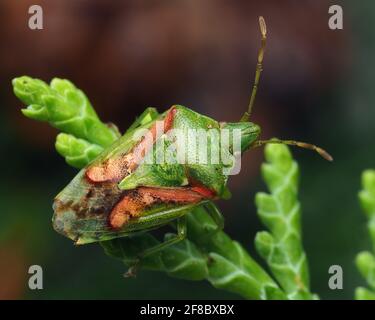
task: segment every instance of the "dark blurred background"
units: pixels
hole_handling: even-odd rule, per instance
[[[161,273],[141,272],[136,279],[123,279],[121,275],[126,269],[120,262],[106,257],[98,245],[74,247],[71,241],[54,232],[51,225],[52,199],[76,174],[54,150],[54,141],[57,131],[45,124],[26,119],[20,112],[21,104],[12,94],[11,79],[17,76],[27,75],[49,81],[54,77],[68,78],[85,91],[103,120],[115,122],[123,132],[146,106],[154,106],[163,111],[173,104],[179,103],[219,120],[237,121],[247,106],[253,78],[259,41],[258,16],[263,14],[268,26],[268,43],[262,80],[252,120],[262,125],[263,137],[295,138],[319,144],[333,154],[335,163],[328,163],[311,152],[292,149],[301,169],[301,186],[300,197],[303,209],[304,244],[310,263],[312,290],[325,299],[352,299],[355,286],[364,284],[354,266],[354,255],[360,250],[370,248],[364,217],[359,208],[357,197],[362,169],[375,166],[374,128],[375,110],[374,70],[375,40],[375,2],[370,0],[355,1],[297,0],[238,1],[210,0],[149,1],[67,0],[42,1],[32,0],[2,0],[0,4],[0,133],[2,178],[0,185],[0,299],[120,298],[236,298],[236,296],[214,289],[206,282],[189,282],[170,278]],[[254,234],[263,228],[257,219],[253,201],[255,192],[266,189],[258,172],[263,156],[262,150],[255,150],[244,157],[241,175],[232,177],[230,184],[234,198],[220,204],[226,218],[226,232],[246,246],[254,257],[260,261],[253,247]],[[44,272],[44,289],[32,291],[27,287],[28,267],[33,264],[42,265]],[[33,31],[28,28],[28,7],[38,3],[44,8],[44,30]],[[342,265],[344,272],[344,290],[332,291],[328,288],[328,267],[334,264]],[[329,30],[328,25],[328,7],[333,4],[343,5],[344,14],[344,30]]]

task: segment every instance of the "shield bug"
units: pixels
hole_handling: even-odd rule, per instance
[[[249,120],[254,103],[261,73],[267,33],[265,21],[260,16],[261,45],[258,55],[254,84],[248,108],[238,123],[219,122],[180,105],[175,105],[160,115],[154,108],[148,108],[135,122],[122,137],[104,151],[91,163],[79,172],[76,177],[55,197],[53,224],[56,230],[79,244],[108,240],[147,231],[177,220],[177,234],[166,241],[139,253],[139,258],[161,250],[167,246],[183,239],[186,235],[185,215],[195,206],[206,206],[210,214],[221,229],[223,220],[212,201],[221,198],[226,198],[229,192],[226,187],[229,174],[236,166],[238,154],[268,143],[280,143],[314,150],[330,162],[333,158],[324,150],[314,145],[292,140],[260,140],[260,127]],[[196,144],[189,139],[194,134],[199,138],[205,137],[203,148],[196,148]],[[169,155],[170,161],[165,161],[165,156]]]

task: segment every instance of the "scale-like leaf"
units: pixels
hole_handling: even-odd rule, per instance
[[[272,273],[287,294],[289,299],[312,299],[315,297],[310,293],[309,286],[309,276],[306,255],[303,249],[301,234],[301,212],[300,204],[297,197],[298,189],[298,180],[299,172],[297,163],[294,161],[287,146],[283,145],[270,144],[266,146],[265,151],[266,162],[262,166],[262,175],[270,191],[270,194],[260,192],[256,194],[256,204],[258,211],[258,215],[264,225],[268,228],[270,232],[263,231],[258,233],[255,240],[256,248],[258,252],[266,261]]]
[[[368,229],[373,246],[374,253],[375,251],[375,170],[365,170],[362,175],[362,189],[359,193],[360,204],[368,219]],[[355,298],[358,300],[375,300],[375,256],[372,252],[364,251],[358,254],[356,258],[356,264],[359,271],[373,291],[360,287],[355,290]]]

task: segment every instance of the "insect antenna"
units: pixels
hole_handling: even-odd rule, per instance
[[[255,78],[249,103],[248,108],[248,109],[243,115],[240,121],[241,122],[245,122],[249,121],[255,100],[258,87],[261,74],[263,70],[262,64],[263,62],[264,55],[266,43],[266,37],[267,31],[266,24],[264,19],[261,15],[259,18],[259,23],[261,35],[261,46],[258,53],[258,59],[257,63],[256,68]]]
[[[303,142],[292,140],[291,140],[269,139],[271,140],[261,140],[255,141],[253,145],[252,146],[253,148],[262,146],[266,144],[282,144],[300,147],[300,148],[309,149],[315,151],[321,156],[325,159],[329,161],[333,161],[333,158],[328,152],[321,148],[315,145]]]

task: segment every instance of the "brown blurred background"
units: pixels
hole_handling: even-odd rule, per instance
[[[75,174],[54,151],[55,130],[46,125],[27,119],[20,114],[21,103],[12,94],[11,79],[17,76],[27,75],[49,81],[54,77],[68,78],[85,91],[103,120],[115,122],[123,132],[145,107],[154,106],[163,111],[176,102],[222,121],[237,121],[247,106],[253,78],[259,41],[258,16],[264,15],[268,28],[268,41],[263,75],[252,120],[262,126],[264,138],[275,136],[309,141],[322,145],[334,155],[336,162],[330,165],[307,151],[293,150],[301,166],[301,196],[306,250],[310,261],[313,290],[325,298],[352,298],[354,286],[362,283],[353,265],[354,254],[368,245],[364,225],[365,221],[358,207],[356,195],[361,171],[368,167],[375,167],[373,141],[375,130],[373,124],[375,99],[372,84],[375,79],[373,71],[375,3],[365,0],[360,2],[292,0],[242,1],[208,0],[151,1],[59,0],[50,1],[2,0],[0,4],[0,141],[2,149],[3,182],[0,189],[0,298],[231,298],[235,296],[214,289],[204,283],[191,283],[168,278],[164,275],[144,272],[135,280],[125,280],[120,276],[124,268],[119,262],[106,258],[97,245],[74,249],[71,243],[54,232],[50,224],[52,198]],[[253,249],[254,234],[262,228],[256,218],[253,197],[255,192],[266,189],[258,175],[263,150],[256,150],[244,157],[241,175],[232,177],[230,185],[234,195],[232,200],[220,203],[226,218],[226,229],[231,236],[245,244],[253,255],[259,260]],[[32,291],[27,288],[27,269],[30,264],[41,264],[45,271],[45,290]],[[344,290],[333,292],[328,289],[328,267],[333,264],[343,265],[345,275]],[[344,11],[344,30],[333,31],[328,28],[328,7],[333,4],[342,4]],[[33,4],[40,4],[44,11],[44,30],[28,29],[28,7]]]

